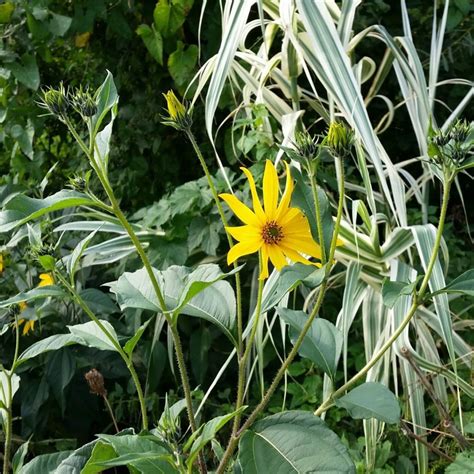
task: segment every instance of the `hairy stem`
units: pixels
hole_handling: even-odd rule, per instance
[[[338,398],[343,395],[346,391],[367,374],[367,373],[380,359],[402,333],[409,323],[415,314],[418,307],[422,302],[427,289],[432,272],[437,259],[438,254],[442,238],[449,199],[451,185],[452,183],[451,179],[446,179],[443,184],[443,198],[438,227],[434,245],[426,271],[419,290],[414,296],[412,305],[400,325],[392,335],[364,367],[348,381],[328,397],[314,413],[318,416],[325,412],[329,407],[333,405],[333,400]]]

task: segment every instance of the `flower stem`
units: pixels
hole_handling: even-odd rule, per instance
[[[233,246],[234,242],[232,237],[226,228],[228,223],[226,218],[211,175],[200,149],[191,130],[187,129],[186,134],[191,143],[205,174],[218,211],[220,217],[224,227],[228,241],[229,247]],[[237,321],[237,341],[239,358],[242,354],[243,344],[242,338],[243,332],[241,292],[241,284],[240,273],[238,272],[234,275],[236,286]],[[236,269],[238,266],[237,262],[235,261],[233,265]]]
[[[321,210],[319,197],[315,173],[310,169],[308,174],[309,174],[314,205],[315,209],[318,235],[319,244],[321,249],[321,263],[324,265],[326,262],[326,252],[324,238],[324,234],[322,225]]]
[[[125,363],[129,371],[135,386],[139,400],[142,417],[142,426],[144,430],[148,430],[148,420],[145,400],[139,379],[132,362],[131,358],[127,355],[114,337],[92,311],[75,289],[67,280],[62,274],[56,271],[55,274],[60,282],[62,283],[69,292],[74,300],[94,323],[95,323],[115,348]]]
[[[433,248],[427,268],[419,290],[414,296],[412,305],[400,325],[392,335],[379,350],[362,369],[343,385],[328,397],[315,412],[315,415],[320,415],[333,405],[333,401],[341,396],[367,373],[381,358],[385,353],[393,344],[410,322],[415,314],[418,307],[422,303],[438,254],[442,238],[447,210],[449,199],[452,179],[445,179],[443,186],[443,196],[438,227]]]
[[[279,369],[272,383],[265,394],[262,400],[252,412],[249,417],[238,431],[232,435],[221,462],[216,472],[218,474],[222,474],[231,458],[239,440],[243,433],[250,427],[265,408],[273,395],[285,373],[297,354],[306,335],[310,328],[322,305],[328,285],[328,280],[334,256],[343,209],[345,188],[343,164],[341,160],[341,171],[339,174],[339,196],[336,220],[333,234],[331,242],[328,263],[325,278],[320,288],[316,302],[302,330],[294,344],[292,349]]]

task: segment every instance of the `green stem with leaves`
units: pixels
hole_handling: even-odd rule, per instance
[[[340,163],[340,171],[338,179],[339,185],[339,195],[337,212],[333,236],[331,242],[329,256],[324,280],[319,291],[317,299],[313,308],[302,330],[289,353],[274,378],[273,382],[267,390],[261,402],[257,405],[243,425],[237,432],[232,434],[225,452],[216,472],[218,474],[222,474],[225,470],[234,452],[238,442],[243,433],[251,426],[266,407],[278,386],[285,373],[296,356],[303,342],[306,335],[310,328],[322,305],[328,285],[328,281],[337,243],[338,235],[343,212],[345,188],[343,163],[341,159]]]
[[[321,209],[316,179],[316,171],[311,168],[311,162],[308,166],[308,172],[310,180],[314,206],[315,210],[318,235],[319,244],[321,249],[321,263],[324,265],[326,262],[326,252],[324,238],[324,234],[322,224]]]
[[[349,380],[327,398],[315,412],[315,415],[321,415],[329,408],[334,405],[334,400],[345,394],[347,390],[367,374],[368,371],[382,358],[386,351],[390,348],[410,322],[414,316],[419,306],[423,301],[435,263],[436,263],[442,238],[449,199],[452,182],[452,178],[446,176],[443,185],[443,195],[441,208],[438,227],[432,252],[420,288],[414,295],[412,305],[401,323],[397,329],[365,366],[360,370]]]
[[[144,430],[148,430],[148,420],[146,406],[142,388],[137,374],[133,365],[132,359],[127,355],[118,342],[96,315],[92,311],[75,289],[59,271],[55,271],[55,275],[71,295],[73,299],[84,312],[100,329],[114,347],[127,366],[135,386],[139,400],[142,417],[142,426]]]

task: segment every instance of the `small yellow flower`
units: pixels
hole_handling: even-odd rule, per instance
[[[47,286],[54,285],[54,281],[53,276],[49,273],[43,273],[39,275],[40,281],[40,282],[38,285],[38,287],[43,287]]]
[[[263,208],[260,202],[253,177],[248,169],[242,168],[249,182],[253,204],[253,211],[246,206],[232,194],[221,194],[220,196],[229,206],[236,215],[245,225],[236,227],[226,227],[227,231],[239,242],[229,250],[227,260],[229,265],[240,257],[259,251],[261,252],[262,266],[259,279],[268,278],[268,261],[269,259],[279,272],[287,263],[287,258],[295,262],[317,265],[300,254],[305,254],[319,259],[321,255],[320,248],[311,235],[310,227],[307,219],[300,209],[289,207],[294,186],[289,167],[286,163],[286,188],[278,204],[279,184],[276,170],[272,162],[267,159],[263,180]]]
[[[29,330],[34,331],[35,322],[37,322],[34,320],[30,320],[20,319],[18,322],[19,327],[20,325],[24,323],[22,334],[23,336],[27,336],[29,333],[31,331]]]
[[[167,102],[167,108],[169,115],[172,120],[180,120],[186,117],[186,109],[183,103],[181,103],[174,93],[175,92],[171,90],[164,94],[163,95]]]

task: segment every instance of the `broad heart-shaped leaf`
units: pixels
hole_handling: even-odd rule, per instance
[[[456,278],[443,288],[435,292],[431,296],[443,293],[458,293],[467,295],[474,296],[474,269],[470,269]]]
[[[136,32],[142,39],[148,51],[155,60],[161,65],[163,65],[163,40],[161,34],[156,29],[153,24],[151,28],[147,24],[143,24],[138,26]]]
[[[72,207],[83,206],[95,206],[94,202],[84,194],[71,190],[64,190],[42,199],[38,199],[29,197],[22,194],[17,195],[8,201],[5,205],[2,212],[0,212],[0,233],[9,231],[47,213]]]
[[[292,175],[295,179],[295,186],[292,198],[292,206],[297,207],[303,211],[308,219],[310,225],[313,238],[319,243],[318,231],[313,194],[310,186],[306,184],[302,175],[297,169],[292,168]],[[326,254],[328,254],[333,233],[333,220],[331,214],[331,208],[328,199],[323,190],[318,187],[318,195],[320,204],[321,218]]]
[[[195,270],[180,266],[172,266],[162,272],[154,269],[154,272],[164,296],[168,312],[184,314],[205,319],[216,325],[235,343],[235,338],[234,334],[236,306],[234,291],[229,283],[221,280],[237,270],[224,274],[216,264],[206,264],[198,266]],[[161,312],[161,307],[145,268],[132,273],[126,272],[115,282],[108,284],[117,297],[117,301],[122,309],[129,307],[138,308]]]
[[[311,288],[314,288],[320,284],[324,278],[325,272],[325,268],[318,268],[312,265],[306,265],[301,263],[297,263],[289,266],[286,266],[282,269],[278,278],[273,286],[264,294],[262,302],[262,313],[266,312],[275,306],[287,293],[295,288],[301,283],[302,283]]]
[[[383,301],[384,305],[392,309],[400,296],[405,295],[412,295],[418,283],[419,277],[414,282],[410,283],[399,281],[391,281],[386,278],[383,282],[382,289],[382,293]]]
[[[346,448],[335,433],[329,429],[321,419],[309,412],[299,411],[289,411],[267,417],[256,423],[244,434],[239,443],[239,453],[238,458],[244,474],[292,473],[326,473],[350,474],[355,473],[355,467]]]
[[[0,308],[6,308],[14,304],[31,301],[38,299],[42,299],[50,297],[63,297],[67,296],[65,292],[60,288],[54,285],[47,285],[49,286],[39,287],[17,295],[1,302],[0,303]]]
[[[94,134],[97,134],[102,122],[109,111],[116,106],[117,106],[119,97],[117,91],[111,72],[107,70],[107,75],[104,81],[97,91],[96,96],[97,111],[92,120]]]
[[[89,322],[72,326],[67,326],[72,335],[76,336],[84,341],[85,345],[102,350],[118,351],[116,347],[109,338],[94,321],[89,321]],[[117,345],[119,345],[118,338],[114,328],[107,320],[100,320],[101,323],[105,328],[111,337],[113,338]]]
[[[301,346],[298,352],[301,356],[309,359],[319,367],[332,379],[334,379],[342,348],[343,340],[341,331],[334,326],[331,322],[317,317],[313,321],[311,326],[305,337]],[[292,343],[295,343],[308,318],[308,314],[302,311],[296,311],[285,308],[278,308],[278,313],[285,322],[290,325],[289,335]]]
[[[354,419],[365,419],[374,418],[387,423],[398,423],[400,418],[400,409],[398,401],[394,394],[383,384],[376,382],[366,382],[352,390],[341,398],[335,400],[336,405],[346,409]]]

